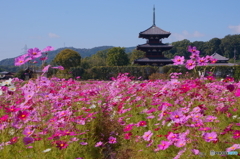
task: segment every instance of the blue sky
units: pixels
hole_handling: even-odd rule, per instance
[[[0,0],[0,60],[7,58],[12,58],[20,55],[23,51],[25,44],[29,48],[37,47],[41,49],[47,46],[52,46],[57,49],[62,47],[89,48],[106,45],[111,46],[130,47],[145,43],[145,40],[138,38],[139,32],[144,31],[152,25],[153,5],[155,5],[156,11],[156,25],[164,30],[171,32],[170,37],[162,42],[173,42],[185,39],[192,41],[208,41],[214,37],[222,38],[229,34],[240,34],[240,0],[163,0],[70,0]]]

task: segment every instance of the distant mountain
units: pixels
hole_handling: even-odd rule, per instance
[[[84,49],[86,48],[80,49],[82,48],[66,47],[57,49],[53,51],[48,52],[48,59],[45,61],[48,63],[50,63],[55,57],[59,52],[65,49],[71,49],[77,52],[81,55],[82,58],[89,57],[94,54],[95,54],[99,51],[105,50],[111,48],[115,46],[98,46],[100,47],[96,47],[89,49]],[[0,61],[0,66],[14,66],[14,59],[16,58],[8,58]],[[125,49],[126,53],[128,53],[132,51],[132,50],[136,48],[134,47],[126,47]]]

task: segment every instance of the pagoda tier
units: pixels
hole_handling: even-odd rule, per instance
[[[143,38],[148,40],[147,41],[145,44],[139,45],[138,45],[136,49],[139,50],[140,50],[146,53],[145,58],[138,59],[134,61],[134,63],[142,65],[155,65],[160,66],[173,63],[171,59],[165,58],[162,52],[165,51],[172,49],[173,46],[171,45],[166,44],[162,43],[162,39],[164,38],[168,38],[171,34],[172,33],[163,30],[155,25],[155,9],[154,7],[153,18],[153,25],[149,28],[139,33],[139,38]]]
[[[171,33],[163,30],[158,27],[157,27],[154,23],[151,27],[144,31],[139,33],[139,38],[143,38],[148,39],[155,38],[151,40],[157,39],[156,40],[158,39],[167,38],[169,37]]]

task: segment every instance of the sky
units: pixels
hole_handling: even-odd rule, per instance
[[[138,38],[139,32],[144,31],[153,25],[153,6],[155,6],[156,25],[160,28],[171,33],[170,38],[163,39],[163,43],[170,43],[186,39],[192,41],[208,41],[215,37],[219,38],[223,38],[227,35],[240,34],[240,0],[0,0],[0,60],[16,57],[24,53],[25,48],[32,48],[36,47],[42,49],[48,46],[52,46],[56,49],[64,47],[87,48],[91,48],[99,46],[133,47],[146,42],[145,39]]]

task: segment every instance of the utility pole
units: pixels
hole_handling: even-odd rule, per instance
[[[27,53],[28,49],[27,45],[25,43],[25,46],[20,50],[22,50],[24,51],[20,54],[22,55]]]
[[[236,58],[236,46],[234,49],[234,64],[235,66]]]

